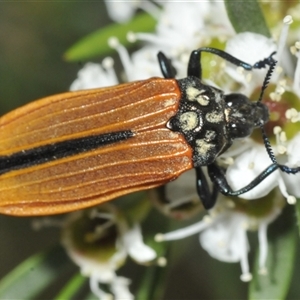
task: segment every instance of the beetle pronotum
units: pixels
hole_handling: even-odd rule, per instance
[[[30,103],[7,114],[0,119],[0,213],[14,215],[42,215],[62,213],[79,209],[102,203],[132,192],[157,187],[177,178],[180,174],[192,168],[196,168],[197,180],[197,190],[205,208],[209,209],[214,205],[219,191],[228,195],[238,195],[246,192],[254,187],[278,168],[287,173],[298,173],[300,169],[278,164],[263,130],[263,126],[268,120],[268,110],[261,100],[276,62],[271,56],[251,66],[221,50],[211,48],[201,48],[192,52],[189,60],[187,77],[179,80],[174,79],[174,69],[164,54],[159,53],[158,58],[164,78],[155,78],[104,88],[66,93],[49,97]],[[216,158],[230,147],[234,139],[249,136],[254,127],[261,127],[266,148],[273,163],[259,175],[248,185],[237,191],[233,191],[228,184],[223,171],[216,163]],[[247,70],[269,66],[260,98],[257,102],[252,102],[242,94],[225,94],[220,90],[201,82],[201,52],[209,52]],[[203,166],[207,167],[209,176],[214,185],[212,193],[209,189],[207,180],[202,171]]]

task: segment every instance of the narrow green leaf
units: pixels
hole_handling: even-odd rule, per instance
[[[227,13],[232,25],[237,33],[245,32],[248,31],[261,34],[270,37],[270,32],[265,21],[263,14],[258,2],[255,0],[240,1],[230,0],[225,0],[225,5]]]
[[[38,295],[42,290],[50,284],[58,277],[68,264],[69,260],[63,248],[61,247],[57,247],[54,249],[44,253],[39,253],[34,255],[23,262],[7,275],[0,282],[0,299],[32,299]]]
[[[300,234],[300,199],[297,199],[296,206],[295,205],[296,211],[297,221],[299,236]]]
[[[155,29],[156,21],[153,17],[145,13],[141,13],[127,23],[119,24],[115,23],[108,26],[100,29],[90,34],[79,41],[69,48],[64,55],[64,58],[68,61],[80,61],[89,59],[93,57],[102,55],[106,55],[112,52],[112,48],[108,44],[108,39],[113,36],[118,38],[123,45],[127,47],[134,45],[133,43],[128,42],[126,36],[129,31],[138,32],[150,32]]]
[[[155,299],[162,299],[163,294],[164,290],[164,286],[165,280],[164,276],[166,272],[166,267],[152,266],[151,267],[147,267],[143,276],[143,278],[136,295],[135,296],[136,299],[150,300]]]
[[[78,273],[74,275],[55,298],[56,300],[67,299],[73,299],[84,283],[86,282],[87,278],[82,276],[80,273]]]
[[[259,275],[258,262],[258,257],[257,257],[253,274],[254,277],[249,286],[249,299],[274,299],[278,300],[285,299],[290,285],[293,272],[296,252],[297,238],[294,214],[293,210],[288,208],[286,212],[279,219],[273,227],[272,225],[272,230],[269,235],[268,246],[268,252],[267,265],[268,275]]]
[[[97,298],[94,294],[90,293],[85,297],[85,300],[99,300],[98,297]]]
[[[154,299],[163,299],[163,294],[165,290],[165,286],[168,267],[166,266],[159,266],[157,263],[153,265],[146,268],[140,281],[138,289],[135,293],[135,299],[151,300]],[[170,249],[171,243],[165,242],[156,242],[154,239],[155,235],[160,232],[166,232],[170,231],[170,222],[166,222],[166,218],[162,217],[162,215],[155,210],[150,213],[152,214],[147,221],[151,221],[151,226],[148,226],[148,232],[143,234],[145,243],[153,249],[154,249],[157,255],[157,259],[161,261],[170,255],[168,255]],[[155,223],[154,223],[150,220],[155,220]]]

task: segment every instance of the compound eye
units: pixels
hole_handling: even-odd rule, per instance
[[[225,97],[224,99],[226,103],[228,108],[233,108],[231,109],[240,110],[242,107],[247,106],[252,103],[251,102],[245,95],[236,93],[232,93],[232,94],[225,95]]]
[[[248,136],[251,135],[253,128],[253,127],[241,122],[236,122],[238,123],[232,123],[228,126],[230,126],[230,135],[232,139],[243,138]]]

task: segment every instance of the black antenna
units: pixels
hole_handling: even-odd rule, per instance
[[[261,125],[260,127],[262,135],[262,136],[266,150],[271,160],[274,164],[278,165],[278,163],[274,154],[272,147],[268,138],[265,131],[264,126],[265,125]]]
[[[266,150],[272,162],[276,165],[284,172],[290,174],[295,174],[299,172],[300,172],[300,167],[298,167],[292,168],[285,165],[278,164],[277,160],[275,156],[271,145],[264,128],[264,124],[261,124],[260,127],[262,135],[262,136]],[[259,98],[257,102],[261,102],[265,91],[270,81],[271,76],[275,68],[277,61],[273,59],[273,55],[277,52],[273,52],[268,58],[255,64],[252,68],[263,68],[267,63],[269,66],[269,68],[264,80]]]
[[[260,61],[261,65],[263,65],[264,68],[267,63],[269,64],[269,68],[266,75],[262,86],[261,91],[259,98],[257,102],[261,102],[263,97],[263,95],[269,83],[274,70],[277,63],[277,61],[273,59],[273,55],[277,52],[273,52],[268,58],[262,61]],[[257,68],[259,67],[254,67],[258,64],[256,64],[252,67]],[[260,66],[259,68],[261,68]]]

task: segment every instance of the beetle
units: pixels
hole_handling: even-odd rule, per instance
[[[49,97],[30,103],[7,114],[0,118],[0,213],[11,215],[28,216],[58,214],[93,206],[132,192],[161,186],[175,179],[182,173],[195,167],[197,177],[196,184],[198,193],[206,209],[213,207],[219,192],[228,195],[239,195],[250,190],[278,168],[287,173],[298,173],[300,169],[278,164],[263,129],[263,125],[269,120],[268,108],[261,101],[276,62],[273,58],[274,53],[253,65],[248,64],[219,49],[211,48],[200,48],[191,53],[186,78],[175,80],[175,71],[170,61],[162,52],[158,53],[158,60],[164,78],[153,78],[104,88],[65,93]],[[227,182],[224,170],[218,166],[216,159],[229,148],[235,139],[249,136],[255,127],[262,128],[264,144],[273,163],[245,187],[237,191],[233,191]],[[245,95],[233,93],[225,95],[221,90],[202,82],[201,52],[213,53],[230,62],[247,70],[269,67],[258,102],[251,102]],[[210,192],[207,179],[201,167],[207,167],[209,177],[213,184],[213,188]]]

